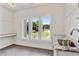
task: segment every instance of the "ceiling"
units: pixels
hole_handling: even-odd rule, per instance
[[[1,6],[9,9],[15,11],[21,10],[26,8],[30,8],[42,5],[46,4],[44,3],[45,4],[42,3],[14,3],[14,7],[12,7],[8,4],[10,3],[0,3]]]
[[[0,3],[0,6],[4,7],[13,11],[17,11],[30,8],[36,7],[44,5],[50,5],[48,4],[53,5],[65,5],[62,3],[14,3],[13,2],[14,7],[11,7],[11,5],[12,3]]]

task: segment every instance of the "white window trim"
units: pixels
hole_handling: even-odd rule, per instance
[[[28,33],[28,37],[27,34],[27,29],[26,31],[26,38],[24,34],[25,34],[24,31],[25,33],[24,28],[24,21],[25,19],[27,25],[27,19],[29,18],[26,18],[22,20],[22,38],[30,39],[29,38],[29,31]],[[27,28],[27,26],[25,27]],[[28,24],[28,26],[29,26],[29,25]]]
[[[24,19],[22,19],[21,23],[22,21],[22,38],[26,38],[24,36]]]
[[[29,20],[29,32],[28,37],[24,37],[24,21],[25,19],[22,19],[22,38],[28,40],[34,41],[38,41],[51,42],[52,41],[52,38],[50,36],[51,39],[51,40],[47,41],[49,40],[42,40],[41,35],[42,27],[42,23],[39,27],[39,35],[37,40],[33,40],[32,37],[32,33],[31,35],[32,31],[32,20],[31,22],[32,18],[33,17],[30,18],[30,17],[26,19],[30,19]],[[52,32],[51,28],[52,26],[51,25],[51,21],[52,17],[50,20],[50,35],[51,35],[51,30]],[[41,23],[41,17],[39,17],[39,23]],[[51,17],[51,16],[50,15],[50,17]]]

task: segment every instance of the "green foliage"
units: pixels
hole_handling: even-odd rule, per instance
[[[46,30],[42,32],[43,37],[48,38],[49,34],[48,30]],[[36,31],[32,32],[32,36],[33,38],[37,37],[38,33],[39,32],[34,32]]]
[[[39,32],[32,32],[32,37],[35,38],[37,37],[38,33]]]
[[[32,24],[34,27],[39,26],[39,21],[35,22],[32,23]]]
[[[42,34],[46,39],[49,35],[49,32],[46,30],[42,32]]]

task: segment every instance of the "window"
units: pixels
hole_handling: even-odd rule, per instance
[[[32,17],[32,18],[31,17],[29,22],[29,18],[23,20],[24,23],[23,24],[25,24],[23,25],[23,35],[24,35],[24,38],[28,38],[28,39],[30,38],[30,39],[32,39],[32,40],[46,40],[46,41],[50,41],[51,40],[51,35],[50,35],[50,20],[51,20],[51,17],[49,16],[40,17],[40,18],[39,17]],[[30,36],[29,34],[31,34]],[[31,23],[31,26],[30,26]],[[29,38],[28,37],[29,37]]]
[[[38,39],[39,27],[39,18],[32,18],[32,39]]]
[[[41,37],[42,35],[42,40],[50,40],[51,39],[50,36],[50,20],[51,20],[49,16],[44,16],[46,17],[42,17],[41,22],[42,26],[42,30]]]

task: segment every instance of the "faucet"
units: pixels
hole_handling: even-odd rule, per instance
[[[79,33],[79,29],[73,29],[70,33],[71,36],[73,33],[73,31],[78,31]]]
[[[71,36],[73,33],[73,31],[78,31],[79,33],[79,29],[73,29],[70,33]],[[78,42],[79,44],[79,39]]]

